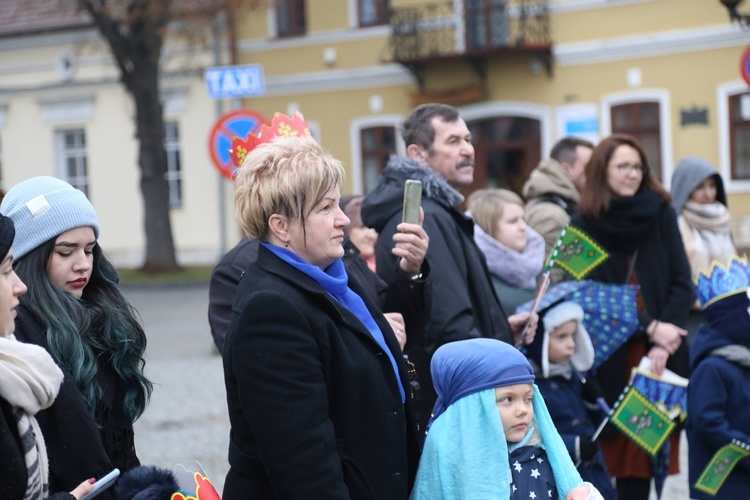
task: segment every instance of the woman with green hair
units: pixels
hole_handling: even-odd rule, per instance
[[[153,387],[143,374],[146,338],[132,307],[119,289],[117,273],[98,245],[99,225],[96,212],[84,194],[63,181],[52,177],[34,177],[14,186],[6,195],[0,207],[0,212],[13,220],[16,230],[14,246],[16,260],[15,271],[30,289],[21,299],[18,310],[16,337],[21,341],[42,346],[50,353],[65,375],[58,397],[50,407],[37,413],[37,418],[46,442],[50,468],[50,490],[55,491],[70,491],[84,480],[93,476],[102,477],[116,467],[123,472],[139,465],[134,443],[133,422],[144,412]],[[112,494],[104,491],[103,499]]]

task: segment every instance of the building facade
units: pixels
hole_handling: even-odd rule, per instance
[[[715,165],[725,180],[738,246],[750,247],[750,89],[740,74],[740,59],[750,40],[750,34],[731,22],[719,0],[451,0],[440,2],[414,0],[282,0],[268,10],[234,13],[231,31],[223,24],[218,37],[206,26],[207,40],[216,39],[218,44],[190,50],[177,43],[165,47],[162,93],[164,97],[173,234],[181,265],[211,264],[240,238],[232,205],[232,186],[212,165],[207,139],[219,113],[241,106],[269,118],[276,112],[303,112],[316,138],[347,166],[346,193],[364,193],[373,187],[390,154],[405,153],[397,127],[417,103],[439,101],[456,105],[472,129],[477,156],[475,187],[499,186],[517,190],[558,138],[575,134],[596,141],[614,132],[630,132],[642,139],[651,164],[668,187],[674,165],[685,155],[703,156]],[[70,11],[58,18],[31,13],[14,17],[0,11],[0,181],[5,189],[32,175],[56,175],[87,192],[101,219],[101,244],[118,266],[140,265],[144,241],[133,105],[120,83],[107,48],[85,18]],[[240,101],[211,101],[201,73],[208,66],[255,63],[264,69],[265,94]],[[12,0],[26,6],[60,2]]]

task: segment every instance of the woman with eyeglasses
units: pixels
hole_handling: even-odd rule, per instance
[[[626,283],[638,285],[637,300],[641,329],[596,370],[608,405],[613,405],[628,383],[631,371],[645,356],[649,358],[652,372],[661,376],[665,367],[687,378],[689,369],[687,345],[683,340],[686,333],[684,326],[695,297],[690,275],[690,269],[681,238],[674,209],[670,205],[670,195],[650,171],[646,155],[638,140],[629,135],[614,134],[601,142],[594,150],[585,171],[587,181],[581,196],[580,213],[573,216],[571,223],[583,229],[608,251],[612,256],[586,277],[605,283]],[[600,438],[608,470],[616,479],[619,498],[637,500],[649,498],[650,481],[654,474],[649,456],[626,436],[608,425]],[[679,473],[679,432],[674,432],[671,439],[669,474]]]

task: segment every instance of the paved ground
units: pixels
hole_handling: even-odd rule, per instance
[[[226,406],[221,359],[213,347],[206,318],[208,289],[206,284],[148,288],[126,288],[125,293],[139,312],[149,339],[146,372],[155,385],[151,404],[144,415],[136,424],[136,446],[142,463],[171,469],[178,462],[190,468],[195,461],[199,461],[220,493],[228,470],[227,455],[229,428]],[[683,437],[681,464],[683,474],[667,479],[663,500],[685,500],[689,498],[687,484],[687,447]]]
[[[228,469],[227,456],[229,432],[221,359],[213,346],[206,317],[208,286],[183,285],[169,288],[126,288],[125,293],[139,312],[148,338],[146,373],[155,385],[150,406],[135,426],[137,452],[142,463],[171,469],[177,462],[192,470],[196,460],[201,464],[218,491],[222,491],[224,479]]]

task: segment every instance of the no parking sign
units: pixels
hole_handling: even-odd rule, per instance
[[[229,179],[233,179],[236,169],[232,164],[229,149],[231,148],[232,138],[236,136],[244,139],[249,133],[257,133],[260,129],[262,124],[269,124],[268,120],[261,114],[253,111],[241,109],[226,113],[220,117],[212,128],[209,139],[209,148],[212,160],[221,174]]]
[[[750,85],[750,45],[744,51],[741,58],[740,65],[741,75],[748,85]]]

